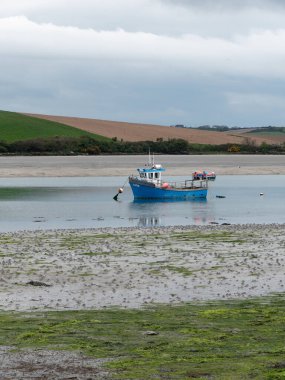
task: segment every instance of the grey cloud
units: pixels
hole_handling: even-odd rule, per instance
[[[151,74],[149,70],[143,71],[131,71],[126,68],[118,67],[113,68],[109,67],[104,69],[98,62],[91,61],[28,59],[20,60],[16,57],[0,63],[0,98],[1,108],[15,111],[44,113],[118,120],[157,123],[166,125],[180,123],[195,126],[205,124],[222,124],[246,126],[254,126],[270,124],[279,124],[284,112],[280,107],[283,97],[282,90],[285,80],[273,81],[265,78],[261,81],[256,78],[231,77],[221,74],[212,76],[186,75],[174,76],[170,70],[160,77]],[[270,100],[270,105],[260,107]],[[277,83],[280,91],[276,92]],[[6,75],[10,69],[10,76]]]
[[[233,1],[225,0],[202,0],[204,1],[198,0],[159,0],[162,4],[166,4],[174,6],[182,6],[190,8],[194,8],[206,10],[210,9],[215,10],[219,9],[222,10],[243,10],[247,8],[267,8],[271,9],[275,7],[285,9],[285,4],[284,0],[237,0]]]
[[[186,34],[197,34],[201,36],[222,37],[230,38],[236,34],[247,34],[254,29],[276,29],[284,27],[284,20],[285,0],[260,0],[242,1],[218,0],[214,1],[206,0],[107,0],[103,1],[95,0],[50,0],[50,2],[33,0],[3,0],[6,5],[0,7],[0,17],[7,17],[23,15],[38,23],[50,23],[60,26],[72,26],[86,29],[90,28],[98,31],[113,31],[120,28],[130,32],[146,32],[160,35],[175,36]]]
[[[285,3],[275,0],[250,1],[138,0],[58,0],[43,1],[33,0],[5,0],[7,7],[0,8],[0,45],[2,56],[0,63],[0,98],[1,108],[16,111],[44,113],[163,124],[183,123],[189,125],[209,124],[252,125],[277,124],[284,120],[282,107],[284,98],[282,94],[285,82],[285,42],[284,13],[276,10],[284,8]]]

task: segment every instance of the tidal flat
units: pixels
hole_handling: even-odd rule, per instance
[[[285,375],[284,321],[285,301],[283,293],[285,284],[285,246],[284,225],[253,225],[179,226],[174,227],[62,230],[6,233],[0,234],[0,259],[1,265],[0,288],[0,377],[6,379],[35,378],[40,379],[73,377],[79,379],[283,379]]]
[[[211,226],[192,226],[149,228],[137,228],[62,230],[7,233],[0,234],[0,296],[0,309],[8,311],[61,310],[100,309],[106,307],[139,308],[149,304],[159,303],[176,304],[182,302],[234,299],[241,299],[283,292],[285,284],[285,244],[284,225],[215,225]],[[50,286],[32,286],[30,281],[41,282]]]

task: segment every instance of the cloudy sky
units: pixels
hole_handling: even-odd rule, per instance
[[[181,123],[191,126],[207,124],[225,124],[231,126],[285,125],[285,0],[280,0],[0,0],[0,109],[16,111],[97,118],[104,119],[163,124],[167,125]]]

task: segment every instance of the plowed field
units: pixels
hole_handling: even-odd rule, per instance
[[[250,140],[259,145],[260,144],[265,141],[269,144],[282,142],[279,138],[275,139],[271,137],[256,137],[249,134],[241,133],[236,131],[230,132],[225,132],[205,131],[189,128],[180,128],[165,126],[146,124],[132,123],[83,118],[33,114],[28,114],[31,116],[62,123],[71,126],[93,133],[105,136],[111,138],[117,137],[118,140],[131,141],[142,141],[149,140],[154,141],[159,138],[168,139],[179,138],[184,139],[192,143],[209,144],[216,145],[230,143],[234,144],[243,143]]]

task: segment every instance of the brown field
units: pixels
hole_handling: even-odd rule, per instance
[[[237,144],[244,143],[247,139],[258,145],[265,141],[269,144],[283,142],[278,138],[269,136],[263,137],[255,137],[245,134],[244,130],[240,131],[225,132],[205,131],[188,128],[178,128],[166,126],[146,124],[132,123],[83,118],[73,117],[57,116],[34,114],[27,114],[27,115],[40,118],[58,122],[90,132],[112,138],[117,137],[118,140],[131,141],[143,141],[147,140],[156,141],[158,138],[169,139],[179,138],[184,139],[192,143],[209,144],[217,145],[226,143]]]
[[[257,145],[263,142],[265,142],[268,144],[281,144],[285,142],[285,135],[283,134],[278,134],[274,135],[266,134],[262,136],[262,133],[258,133],[260,134],[254,136],[254,135],[247,133],[252,131],[256,128],[247,128],[249,129],[244,129],[225,132],[227,134],[233,135],[243,139],[248,139],[256,141]]]

